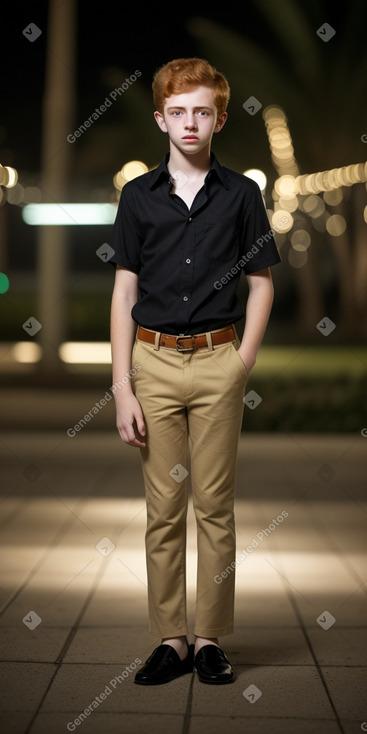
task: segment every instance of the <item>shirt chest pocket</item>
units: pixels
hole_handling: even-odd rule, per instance
[[[238,230],[235,217],[226,214],[217,212],[219,213],[215,215],[207,215],[202,218],[198,218],[195,224],[196,236],[196,243],[198,248],[205,257],[216,262],[226,262],[232,260],[237,255],[239,245]]]

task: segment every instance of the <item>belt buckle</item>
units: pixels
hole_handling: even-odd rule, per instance
[[[176,339],[176,350],[180,352],[192,351],[195,348],[194,343],[194,337],[193,335],[190,335],[186,336],[177,336]],[[181,348],[178,342],[183,339],[191,339],[192,345],[192,346],[188,348],[182,347]]]

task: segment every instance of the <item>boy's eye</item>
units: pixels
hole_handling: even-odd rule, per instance
[[[209,116],[209,112],[206,110],[200,110],[196,113],[200,116],[204,116],[205,117]],[[180,110],[173,110],[171,113],[171,115],[177,117],[182,115],[184,113]]]

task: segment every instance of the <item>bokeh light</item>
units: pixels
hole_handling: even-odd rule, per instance
[[[15,186],[8,190],[7,199],[10,204],[18,205],[23,201],[24,197],[24,187],[20,184],[18,182]]]
[[[292,228],[294,221],[292,215],[287,210],[278,209],[272,214],[271,220],[272,228],[277,232],[283,233],[288,231]]]
[[[311,219],[312,224],[313,228],[317,230],[319,232],[324,233],[326,230],[326,224],[331,215],[330,216],[329,212],[325,211],[319,217],[315,217]]]
[[[299,200],[297,196],[289,197],[284,197],[280,196],[278,201],[279,205],[280,208],[285,210],[289,212],[293,212],[296,211],[299,206]]]
[[[126,182],[126,181],[122,175],[121,171],[119,171],[114,175],[113,179],[113,183],[115,188],[119,191],[121,191]]]
[[[65,203],[63,202],[59,204],[43,203],[36,203],[28,204],[22,208],[22,219],[28,224],[33,226],[54,225],[62,226],[89,225],[98,225],[113,224],[116,217],[116,206],[112,204],[91,203]]]
[[[310,217],[315,218],[321,216],[325,210],[325,202],[317,195],[314,194],[307,197],[303,202],[303,210],[308,213]]]
[[[6,293],[9,289],[9,285],[10,285],[8,276],[4,273],[0,272],[0,294],[2,294]]]
[[[296,192],[301,194],[314,193],[319,193],[322,191],[328,191],[341,188],[343,186],[352,186],[353,184],[366,182],[367,178],[367,163],[358,163],[342,167],[315,173],[297,176],[296,181]]]
[[[307,250],[311,243],[311,236],[307,231],[303,229],[299,229],[294,231],[291,236],[291,245],[294,250],[302,252]]]
[[[250,178],[255,181],[258,185],[261,191],[264,192],[266,188],[267,182],[267,178],[265,174],[262,170],[253,168],[254,169],[249,169],[243,172],[243,176],[244,175]]]
[[[340,215],[331,215],[328,219],[326,223],[326,228],[329,234],[333,236],[340,236],[345,232],[347,225],[346,221],[344,217]]]
[[[283,175],[276,180],[274,187],[278,194],[282,197],[294,197],[296,192],[295,181],[295,177],[291,175]]]
[[[125,181],[130,181],[139,176],[145,173],[149,170],[146,164],[141,161],[135,160],[130,161],[123,166],[121,170],[121,174]]]
[[[303,251],[299,251],[294,249],[295,248],[290,248],[288,252],[288,261],[291,266],[296,269],[300,269],[306,264],[308,259],[308,255],[307,250]]]
[[[18,174],[16,170],[14,168],[6,166],[5,169],[7,170],[8,174],[8,183],[6,184],[7,188],[11,188],[17,184],[18,178]]]
[[[42,350],[39,344],[35,342],[19,342],[14,345],[12,351],[12,355],[15,361],[19,363],[27,364],[32,363],[36,363],[40,361],[42,357]]]
[[[25,203],[40,203],[42,200],[42,193],[40,189],[36,186],[27,186],[29,187],[25,187],[23,199]]]
[[[11,188],[17,184],[18,178],[18,172],[14,168],[7,166],[2,166],[0,163],[0,185],[7,188]]]
[[[279,106],[268,106],[263,112],[263,120],[264,118],[271,153],[271,157],[276,168],[280,176],[288,174],[295,177],[299,172],[298,166],[294,157],[294,149],[285,113]]]
[[[114,175],[113,179],[113,183],[116,191],[120,192],[126,183],[141,175],[145,173],[149,170],[147,166],[144,162],[136,160],[132,160],[123,165],[123,167]]]
[[[6,186],[8,179],[8,174],[6,169],[0,164],[0,185],[2,186]]]
[[[343,198],[343,192],[342,188],[338,188],[336,189],[331,190],[323,192],[323,198],[326,203],[330,206],[336,206],[342,202]]]

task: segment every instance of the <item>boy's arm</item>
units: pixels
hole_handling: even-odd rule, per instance
[[[147,444],[141,440],[145,435],[145,427],[142,410],[139,402],[133,393],[130,380],[119,388],[118,384],[131,369],[131,353],[136,330],[136,324],[131,315],[131,310],[138,299],[138,275],[129,270],[117,265],[111,305],[111,340],[113,383],[117,388],[114,393],[116,408],[117,426],[122,440],[131,446],[143,447]]]
[[[274,289],[271,275],[270,268],[266,268],[257,272],[246,275],[249,287],[249,293],[246,308],[246,316],[245,327],[242,340],[238,352],[249,372],[255,364],[257,352],[260,346],[265,333],[271,311],[274,294]]]

